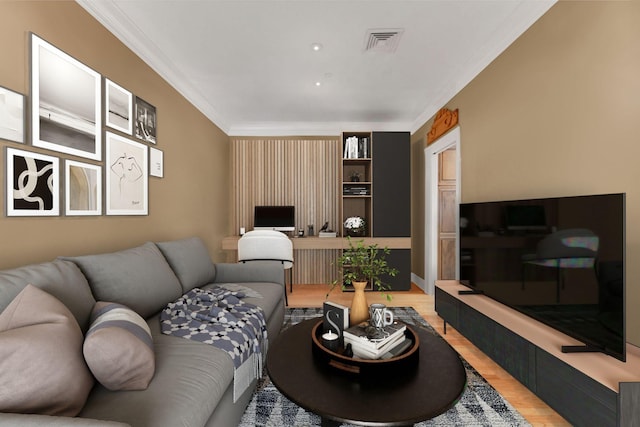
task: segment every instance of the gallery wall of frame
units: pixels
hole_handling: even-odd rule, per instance
[[[14,144],[4,146],[5,182],[5,216],[57,216],[148,215],[149,176],[163,178],[163,151],[157,148],[157,114],[154,106],[31,32],[30,37],[30,97],[0,85],[0,139]],[[27,148],[29,141],[38,151]]]

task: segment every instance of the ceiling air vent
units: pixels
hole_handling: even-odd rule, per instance
[[[404,30],[405,29],[371,29],[367,31],[365,38],[365,51],[370,51],[392,53],[396,50]]]

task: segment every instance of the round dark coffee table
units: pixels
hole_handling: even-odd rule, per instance
[[[319,361],[314,357],[311,332],[320,319],[316,318],[302,322],[287,329],[270,346],[267,357],[267,369],[271,380],[277,389],[290,400],[303,408],[321,416],[323,425],[336,425],[335,421],[367,426],[405,426],[429,419],[441,414],[453,406],[461,396],[466,386],[466,373],[459,356],[442,338],[416,326],[410,326],[420,339],[419,358],[415,365],[399,372],[374,378],[346,373]]]

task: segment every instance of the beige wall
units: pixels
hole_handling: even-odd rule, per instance
[[[559,2],[455,97],[447,106],[460,111],[462,172],[462,200],[466,202],[501,199],[623,192],[627,193],[627,282],[627,337],[630,342],[640,345],[640,281],[640,225],[635,219],[640,217],[640,103],[640,2]],[[414,144],[418,144],[430,127],[430,122],[414,134]],[[414,196],[424,199],[424,184],[414,189]],[[414,215],[424,217],[419,203],[414,203]],[[422,247],[416,247],[414,260],[423,256]]]
[[[33,32],[90,67],[144,99],[156,107],[158,119],[158,148],[164,151],[164,179],[149,178],[149,215],[142,217],[105,216],[93,217],[20,218],[0,216],[0,269],[50,260],[59,255],[70,255],[111,251],[151,241],[165,240],[196,235],[204,239],[214,259],[225,259],[220,247],[221,238],[230,233],[227,212],[229,201],[229,138],[198,111],[78,5],[71,1],[56,2],[2,1],[0,5],[0,85],[24,94],[29,94],[29,32]],[[0,150],[7,146],[42,152],[62,158],[73,158],[64,154],[0,140]],[[3,153],[0,169],[4,186],[5,165]]]

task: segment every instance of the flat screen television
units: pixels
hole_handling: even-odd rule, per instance
[[[255,206],[254,211],[254,229],[260,230],[263,229],[282,231],[295,231],[295,211],[294,206]]]
[[[564,346],[562,351],[598,351],[624,361],[626,345],[625,332],[625,193],[613,194],[468,203],[460,204],[459,274],[460,282],[470,287],[473,292],[482,293],[570,336],[584,344],[579,346]]]

